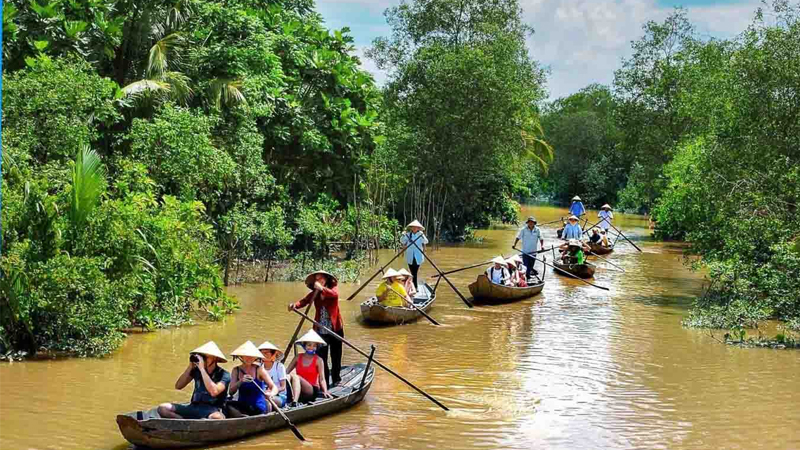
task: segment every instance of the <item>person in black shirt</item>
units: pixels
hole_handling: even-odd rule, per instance
[[[589,240],[590,240],[591,243],[598,244],[601,239],[601,237],[597,229],[596,228],[592,230],[592,235]]]
[[[224,355],[212,340],[190,353],[190,361],[187,367],[175,383],[175,388],[181,390],[194,380],[194,391],[190,403],[180,404],[165,403],[158,406],[158,413],[164,418],[187,419],[224,419],[223,409],[231,379],[229,372],[218,366],[218,362],[228,362]]]

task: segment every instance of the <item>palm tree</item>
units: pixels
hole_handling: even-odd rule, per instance
[[[102,194],[104,190],[106,171],[98,154],[87,145],[83,145],[79,150],[72,171],[72,190],[70,194],[68,216],[73,227],[77,230],[85,223],[91,213],[99,203]]]
[[[523,143],[523,157],[531,159],[539,164],[546,173],[550,162],[552,162],[554,154],[552,146],[544,140],[544,131],[537,117],[534,116],[528,119],[526,124],[521,131],[521,136]]]
[[[150,50],[145,73],[147,78],[130,83],[122,89],[125,96],[132,98],[142,105],[167,100],[173,100],[185,105],[192,98],[193,92],[189,85],[190,79],[182,73],[176,70],[169,70],[180,66],[180,51],[183,47],[184,41],[181,35],[176,32],[165,36],[156,41]]]

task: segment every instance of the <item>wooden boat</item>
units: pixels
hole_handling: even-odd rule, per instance
[[[589,246],[591,247],[591,252],[595,254],[600,256],[604,255],[609,254],[614,250],[613,246],[609,247],[606,247],[601,244],[597,244],[589,242]]]
[[[364,320],[369,322],[389,324],[399,324],[414,321],[424,316],[416,309],[409,307],[387,307],[380,304],[375,296],[371,298],[361,304],[361,313]],[[427,313],[431,308],[436,298],[436,294],[435,289],[431,288],[427,283],[423,283],[419,288],[413,300],[415,305]]]
[[[527,287],[510,287],[493,283],[488,278],[485,274],[480,274],[476,281],[469,285],[470,292],[475,300],[487,304],[497,304],[508,303],[528,298],[538,294],[542,291],[545,282],[541,282]]]
[[[218,420],[162,419],[155,408],[148,411],[138,411],[117,416],[116,421],[123,436],[133,445],[154,448],[180,448],[204,446],[226,441],[237,440],[250,435],[276,430],[286,427],[286,423],[276,411],[264,415]],[[329,391],[333,395],[333,399],[319,398],[312,402],[293,408],[283,408],[284,413],[294,424],[333,414],[357,404],[365,397],[371,386],[375,373],[374,365],[365,373],[365,363],[342,367],[342,382]]]
[[[596,270],[596,266],[590,263],[578,264],[566,264],[556,261],[552,264],[555,266],[555,273],[566,276],[566,272],[580,278],[592,278]]]

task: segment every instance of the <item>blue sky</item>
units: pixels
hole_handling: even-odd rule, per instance
[[[761,5],[760,0],[558,0],[520,0],[523,10],[524,20],[537,31],[527,42],[532,56],[550,69],[548,88],[552,98],[568,95],[591,83],[610,83],[621,59],[630,55],[630,42],[641,37],[641,26],[648,20],[661,20],[669,14],[675,6],[684,6],[688,11],[689,17],[702,35],[716,37],[731,37],[745,29],[752,19],[755,11]],[[329,28],[338,29],[348,26],[360,53],[378,36],[390,33],[382,12],[387,8],[399,4],[400,0],[317,0],[317,10],[323,15]],[[372,62],[362,57],[364,68],[372,73],[380,83],[385,79],[385,74],[380,72]]]

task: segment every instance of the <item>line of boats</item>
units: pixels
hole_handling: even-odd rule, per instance
[[[137,446],[152,448],[179,448],[205,446],[287,427],[287,421],[277,412],[256,416],[215,420],[163,419],[154,409],[118,415],[116,420],[123,437]],[[290,422],[299,423],[336,413],[352,406],[364,399],[372,384],[375,374],[371,357],[367,362],[342,367],[342,381],[330,390],[332,398],[319,398],[309,403],[281,409]],[[426,283],[421,284],[413,300],[415,307],[389,307],[381,305],[374,296],[359,305],[364,322],[397,325],[416,321],[431,309],[437,297],[438,282],[433,287]],[[538,278],[527,287],[513,287],[492,283],[485,274],[479,274],[475,282],[469,284],[469,291],[476,302],[488,305],[511,303],[532,297],[542,292],[545,280]],[[554,272],[566,276],[572,275],[582,278],[591,278],[595,271],[595,265],[588,262],[581,264],[562,264],[554,261]],[[603,255],[611,253],[614,249],[592,244],[591,254]]]

